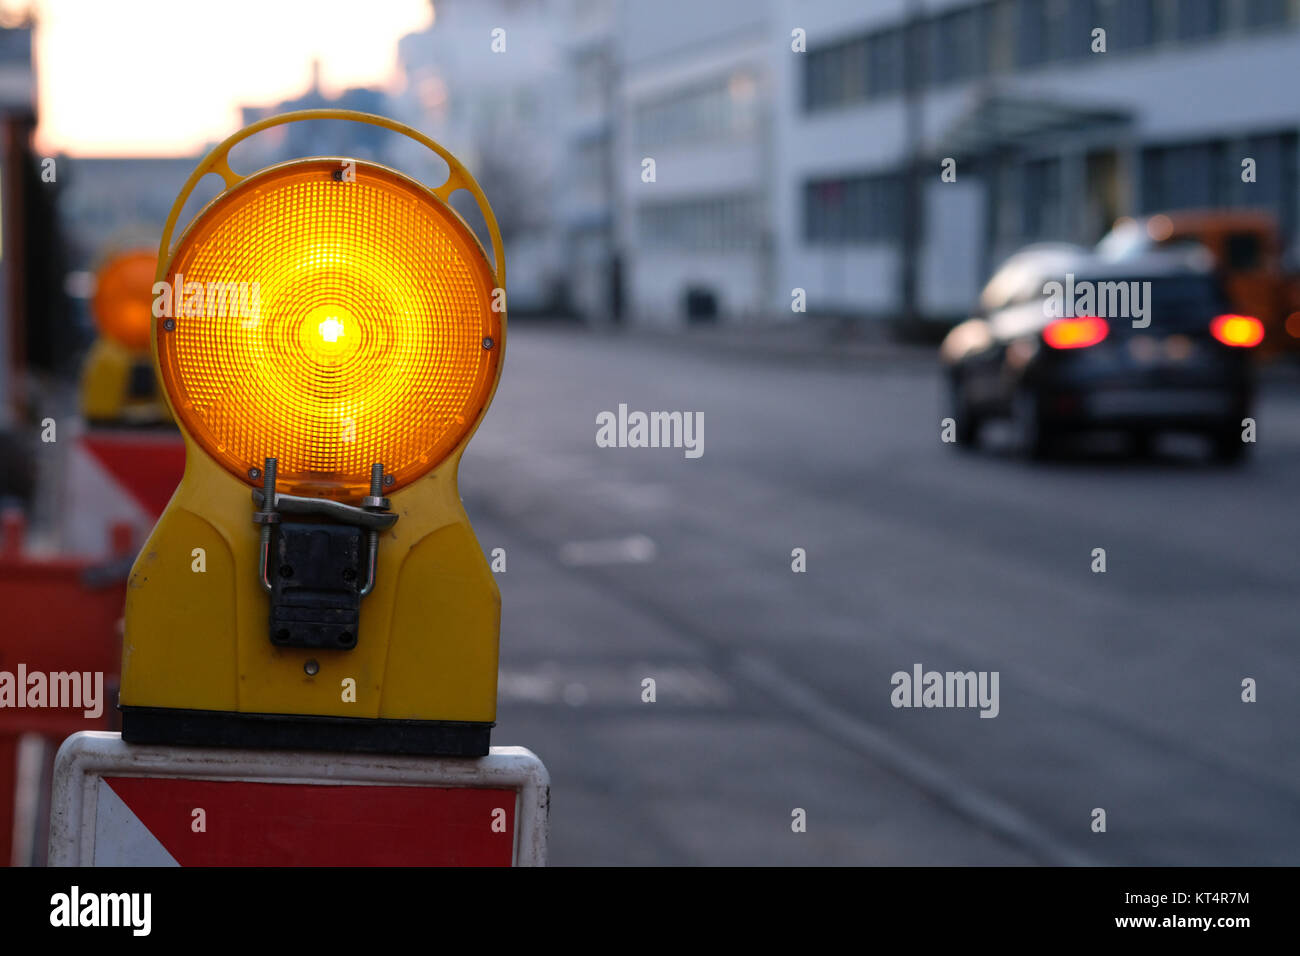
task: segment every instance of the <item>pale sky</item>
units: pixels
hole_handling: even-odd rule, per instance
[[[239,105],[270,105],[301,94],[309,85],[313,58],[321,59],[322,89],[330,95],[350,86],[381,86],[391,90],[396,82],[396,45],[402,35],[429,26],[432,14],[428,0],[41,0],[0,0],[0,8],[10,11],[34,8],[38,17],[35,47],[38,93],[37,149],[44,153],[64,152],[75,155],[191,155],[205,143],[222,139],[239,128]]]

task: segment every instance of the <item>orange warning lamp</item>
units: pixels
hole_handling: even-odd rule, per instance
[[[94,321],[103,334],[133,351],[144,352],[149,348],[153,296],[152,289],[157,262],[155,254],[150,250],[133,250],[113,257],[106,262],[97,273],[95,289],[91,304]]]
[[[135,565],[127,601],[121,703],[127,741],[463,754],[485,754],[495,713],[500,593],[460,503],[456,477],[461,454],[491,402],[500,374],[505,328],[503,251],[495,218],[475,180],[447,151],[413,129],[380,117],[337,110],[312,110],[272,117],[233,135],[202,162],[176,201],[160,245],[153,337],[158,374],[187,446],[186,475]],[[228,165],[230,147],[265,128],[302,120],[340,120],[378,125],[417,141],[443,158],[450,169],[446,182],[430,187],[377,163],[338,157],[300,159],[241,176]],[[221,176],[226,187],[171,245],[176,218],[197,181],[208,172]],[[491,236],[492,261],[447,198],[462,187],[476,199]]]
[[[352,498],[367,492],[372,462],[383,460],[389,492],[405,487],[443,461],[475,425],[497,383],[501,314],[491,309],[496,276],[470,230],[453,210],[417,183],[383,167],[357,162],[352,181],[336,179],[340,161],[321,158],[271,168],[246,179],[215,202],[179,244],[165,276],[181,305],[159,336],[160,373],[182,426],[211,457],[244,482],[274,452],[280,490]]]
[[[153,292],[157,261],[154,251],[134,249],[110,256],[98,270],[91,305],[92,316],[100,332],[85,361],[81,384],[82,412],[87,421],[106,424],[159,424],[167,421],[167,414],[159,396],[149,351],[152,320]]]

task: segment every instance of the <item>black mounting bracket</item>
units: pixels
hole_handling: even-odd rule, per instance
[[[388,511],[389,500],[381,494],[386,480],[381,463],[372,465],[370,493],[359,507],[324,498],[307,498],[275,493],[277,459],[266,458],[262,490],[252,493],[258,509],[252,519],[261,525],[260,581],[270,596],[270,642],[279,647],[349,650],[357,646],[361,599],[373,591],[376,575],[379,530],[391,527],[398,516]]]
[[[318,649],[351,649],[356,646],[360,615],[362,570],[368,562],[362,530],[356,527],[325,523],[281,522],[272,530],[271,602],[270,641],[277,646]]]

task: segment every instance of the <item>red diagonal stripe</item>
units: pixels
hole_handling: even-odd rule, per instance
[[[168,434],[163,436],[104,433],[83,437],[82,444],[126,492],[153,517],[160,516],[182,477],[185,460],[184,444],[179,435]]]
[[[182,866],[445,866],[511,865],[516,793],[501,789],[257,783],[164,778],[113,777],[105,781]],[[205,810],[207,832],[193,832],[194,809]],[[505,810],[505,832],[493,832],[493,810]]]

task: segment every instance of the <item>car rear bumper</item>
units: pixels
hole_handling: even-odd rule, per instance
[[[1029,371],[1027,382],[1040,397],[1039,416],[1062,426],[1208,430],[1239,424],[1253,404],[1253,375],[1248,356],[1209,343],[1185,343],[1183,356],[1176,360],[1165,355],[1166,343],[1158,338],[1111,342],[1110,347],[1069,352],[1042,352]]]
[[[1116,385],[1112,387],[1048,390],[1040,393],[1040,414],[1044,420],[1063,426],[1180,428],[1200,430],[1240,425],[1241,419],[1249,415],[1250,401],[1248,393],[1241,389],[1225,388]]]

